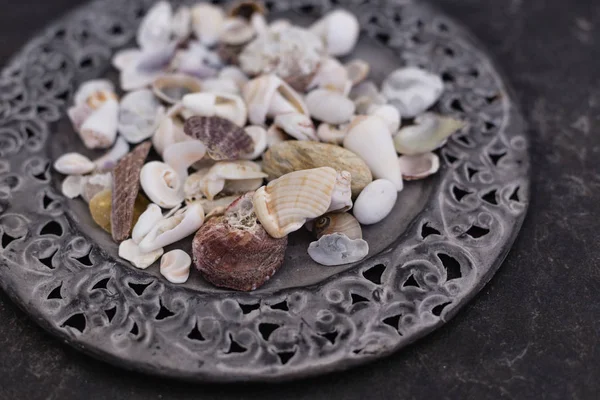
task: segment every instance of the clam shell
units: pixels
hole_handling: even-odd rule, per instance
[[[194,116],[186,121],[184,127],[184,132],[189,136],[203,142],[206,146],[209,157],[215,160],[233,160],[238,159],[241,155],[249,153],[253,151],[253,143],[252,139],[243,129],[226,119],[218,117],[200,117]]]
[[[122,98],[120,110],[118,128],[121,135],[130,143],[139,143],[151,137],[155,132],[164,114],[164,109],[151,91],[146,89],[130,92]]]
[[[423,154],[410,156],[406,155],[399,157],[398,162],[400,170],[404,179],[409,181],[423,179],[438,172],[440,165],[439,157],[433,152]]]
[[[190,94],[183,97],[182,103],[184,107],[195,115],[203,117],[218,117],[228,119],[240,127],[245,126],[247,118],[247,109],[245,104],[241,97],[228,93],[222,92],[220,93],[200,93]]]
[[[216,44],[221,34],[225,20],[225,13],[220,7],[206,3],[199,3],[191,9],[192,17],[192,28],[197,37],[203,45],[210,46]]]
[[[334,190],[331,197],[331,203],[327,211],[329,212],[340,211],[338,212],[346,211],[352,208],[353,202],[352,204],[351,179],[351,174],[346,171],[342,171],[337,174],[336,182]]]
[[[241,18],[229,18],[225,20],[219,40],[226,45],[239,46],[248,43],[255,37],[256,33],[255,29],[248,21]]]
[[[96,165],[88,158],[78,153],[66,153],[57,159],[54,164],[54,169],[58,172],[65,175],[82,175],[90,173],[96,168]]]
[[[74,96],[74,102],[75,106],[79,106],[85,104],[94,110],[100,107],[106,100],[111,99],[118,101],[115,91],[114,85],[110,81],[102,79],[92,80],[83,83],[78,89]]]
[[[171,40],[173,14],[171,5],[165,1],[160,1],[153,6],[146,14],[141,23],[137,33],[137,42],[141,48],[153,48],[163,46],[169,44]]]
[[[361,116],[354,119],[343,142],[345,148],[357,154],[369,167],[374,177],[386,179],[392,182],[396,187],[399,192],[403,187],[403,183],[401,175],[397,165],[397,156],[393,147],[394,143],[390,134],[386,123],[381,118],[373,116]]]
[[[144,212],[140,216],[132,231],[132,238],[135,243],[139,244],[143,239],[152,229],[155,225],[163,219],[162,209],[157,204],[150,204]]]
[[[298,140],[311,140],[316,141],[318,140],[313,122],[310,118],[303,114],[297,113],[278,114],[274,120],[274,124],[282,129],[284,132]]]
[[[169,104],[174,104],[180,101],[185,95],[202,91],[202,82],[196,78],[187,75],[179,74],[169,74],[167,75],[163,75],[155,79],[152,85],[153,93],[160,99]]]
[[[318,239],[325,235],[336,233],[340,233],[345,235],[350,239],[362,239],[362,229],[357,219],[348,213],[328,213],[318,218],[314,221],[313,232]]]
[[[190,141],[180,142],[169,145],[165,150],[163,154],[163,158],[164,162],[174,169],[181,180],[184,182],[188,175],[188,169],[195,163],[203,159],[206,153],[206,147],[200,140],[192,140]]]
[[[217,286],[243,291],[249,291],[257,289],[272,277],[283,264],[287,241],[286,237],[278,239],[272,238],[258,222],[253,211],[252,198],[253,193],[249,193],[237,200],[228,208],[223,216],[212,218],[199,230],[193,241],[193,257],[196,267],[202,274],[206,280]]]
[[[371,105],[368,110],[368,115],[376,116],[382,118],[386,123],[389,129],[390,135],[395,135],[400,127],[401,121],[401,117],[397,109],[390,105]]]
[[[160,272],[169,282],[177,284],[185,283],[189,279],[191,263],[192,261],[190,256],[182,250],[176,249],[164,254],[161,259],[160,266]]]
[[[113,99],[109,99],[103,103],[100,107],[91,113],[81,126],[79,134],[85,145],[88,149],[103,148],[107,148],[111,146],[116,139],[119,114],[119,103]]]
[[[318,241],[312,242],[309,246],[308,253],[313,260],[318,263],[327,266],[334,266],[352,263],[360,261],[368,255],[369,249],[368,243],[361,239],[349,239],[346,235],[339,233],[336,233],[322,236]]]
[[[119,136],[111,150],[99,158],[93,161],[98,171],[110,171],[117,165],[118,161],[129,153],[129,144],[123,138]]]
[[[451,135],[466,126],[464,122],[448,117],[441,116],[433,113],[425,113],[415,119],[415,125],[404,127],[394,136],[394,144],[397,152],[406,155],[416,155],[430,152],[442,146]]]
[[[68,175],[63,181],[61,187],[61,191],[64,196],[70,199],[74,199],[78,197],[82,194],[83,189],[83,185],[86,179],[86,178],[80,175]]]
[[[219,70],[222,66],[222,61],[218,53],[209,49],[199,42],[194,41],[189,43],[187,49],[177,51],[172,63],[173,69],[183,74],[195,77],[201,79],[211,78],[217,76]]]
[[[333,167],[337,172],[348,171],[351,175],[351,182],[352,196],[356,197],[373,179],[369,168],[365,162],[354,153],[338,146],[322,143],[303,141],[285,141],[270,148],[263,156],[263,171],[268,174],[270,180],[278,178],[291,172],[322,167]]]
[[[253,160],[259,157],[266,151],[268,143],[267,140],[267,131],[263,127],[259,126],[249,126],[244,129],[247,134],[252,138],[253,144],[253,150],[252,152],[242,156],[242,158],[249,160]]]
[[[334,56],[343,56],[352,52],[358,40],[360,30],[360,26],[357,18],[351,13],[345,10],[339,9],[326,14],[323,18],[311,26],[310,30],[322,39],[326,45],[328,54]]]
[[[158,161],[153,161],[144,165],[140,173],[140,182],[144,191],[151,201],[164,208],[172,208],[182,203],[184,199],[183,188],[183,182],[180,178],[175,170],[166,164]]]
[[[369,74],[370,70],[370,64],[363,60],[359,59],[356,59],[349,62],[344,65],[348,77],[353,85],[357,85],[366,79]]]
[[[349,121],[354,114],[355,110],[355,106],[353,102],[347,98],[341,93],[324,89],[318,89],[311,92],[307,95],[305,100],[310,114],[315,119],[335,125],[344,123]]]
[[[385,79],[382,85],[382,93],[388,100],[390,104],[397,108],[401,116],[407,118],[413,118],[421,114],[435,104],[443,92],[444,86],[442,79],[438,75],[416,68],[408,67],[396,70]]]
[[[255,125],[264,125],[267,117],[274,117],[280,113],[297,112],[309,116],[308,110],[302,98],[297,92],[275,75],[264,75],[248,82],[244,87],[243,92],[243,96],[248,108],[248,116],[251,123]]]
[[[370,225],[380,222],[388,216],[394,207],[397,199],[397,189],[395,184],[385,179],[380,179],[372,182],[363,190],[356,200],[354,205],[353,212],[356,219],[363,225]]]
[[[172,216],[164,219],[157,223],[149,233],[142,240],[139,245],[140,251],[149,252],[159,249],[177,242],[195,233],[201,227],[204,222],[204,211],[201,205],[197,203],[194,203],[179,211]]]
[[[331,203],[331,198],[336,186],[337,174],[334,168],[324,167],[313,169],[293,172],[283,176],[258,189],[253,196],[256,215],[261,224],[272,237],[281,238],[301,228],[308,219],[312,219],[325,214]]]
[[[342,144],[346,134],[346,130],[342,129],[338,129],[330,124],[326,123],[321,123],[318,127],[316,132],[317,138],[322,142],[333,144],[340,145]]]
[[[131,239],[121,242],[119,249],[119,257],[120,257],[128,261],[135,267],[139,269],[146,269],[150,266],[164,254],[164,249],[160,248],[150,252],[143,252],[138,245]]]
[[[113,178],[112,177],[112,173],[103,173],[101,174],[94,174],[84,177],[85,178],[83,182],[81,196],[88,204],[94,196],[99,193],[103,191],[112,187]]]

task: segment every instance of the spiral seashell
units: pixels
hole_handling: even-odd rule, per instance
[[[185,95],[200,92],[203,88],[202,82],[196,78],[191,76],[180,74],[164,74],[155,79],[152,85],[152,90],[156,97],[169,104],[174,104],[180,102]]]
[[[150,252],[143,252],[138,245],[131,239],[122,242],[119,246],[119,257],[120,257],[128,261],[135,267],[139,269],[146,269],[150,266],[163,255],[164,251],[162,248],[157,249]]]
[[[415,125],[404,127],[395,135],[393,140],[397,152],[406,155],[416,155],[430,152],[444,145],[448,138],[453,134],[467,125],[463,122],[449,117],[441,116],[434,113],[425,113],[415,119]]]
[[[325,235],[336,233],[340,233],[345,235],[351,239],[362,239],[362,230],[359,222],[350,213],[328,213],[314,220],[313,228],[313,232],[318,239]]]
[[[207,3],[199,3],[191,9],[192,19],[192,28],[197,37],[203,45],[210,46],[216,44],[221,34],[225,20],[225,13],[220,7]]]
[[[164,254],[161,259],[160,266],[160,272],[169,282],[179,284],[184,283],[189,279],[191,262],[192,262],[191,258],[187,253],[180,249],[176,249]]]
[[[313,260],[318,263],[327,266],[334,266],[352,263],[360,261],[368,255],[369,249],[368,243],[361,239],[349,239],[346,235],[339,233],[335,233],[322,236],[318,241],[310,243],[308,253]]]
[[[426,153],[424,154],[416,155],[412,156],[406,155],[399,157],[398,162],[400,170],[404,179],[408,181],[423,179],[437,173],[440,167],[440,161],[438,156],[434,153]]]
[[[298,140],[305,140],[318,141],[314,125],[310,117],[299,113],[292,112],[290,113],[280,114],[275,117],[274,123],[277,127],[281,128],[284,132]]]
[[[322,39],[326,45],[328,54],[334,56],[341,56],[346,55],[352,52],[358,40],[360,29],[358,19],[351,13],[345,10],[340,9],[331,12],[327,14],[317,22],[311,26],[310,31]]]
[[[212,218],[199,230],[193,241],[193,256],[196,267],[208,281],[217,286],[243,291],[255,290],[261,286],[275,274],[283,264],[285,252],[287,245],[287,237],[276,239],[270,236],[257,220],[252,203],[253,193],[248,193],[231,204],[222,216]]]
[[[318,89],[309,93],[306,97],[305,101],[311,117],[321,121],[336,125],[348,122],[354,114],[355,110],[355,104],[341,93],[324,89]]]
[[[331,203],[332,196],[336,186],[337,174],[334,168],[326,167],[293,172],[283,176],[258,189],[254,195],[255,212],[261,224],[272,237],[281,238],[301,228],[307,220],[320,216],[326,213]]]
[[[233,94],[223,92],[219,93],[204,92],[202,93],[189,94],[183,97],[182,103],[184,107],[196,116],[207,117],[211,117],[215,116],[226,119],[231,121],[240,127],[244,127],[247,119],[247,108],[241,97]]]
[[[100,148],[109,148],[116,140],[119,115],[119,103],[113,99],[108,99],[97,109],[90,114],[82,124],[79,131],[79,135],[87,148],[91,149]]]
[[[143,165],[140,175],[140,182],[144,191],[151,201],[164,208],[172,208],[182,203],[184,199],[183,190],[183,182],[180,178],[175,170],[166,164],[158,161],[153,161]]]
[[[207,153],[209,157],[215,160],[232,160],[239,159],[243,154],[247,154],[253,152],[253,143],[252,139],[243,129],[226,119],[218,117],[202,117],[194,116],[186,121],[184,127],[185,134],[195,139],[202,141],[207,148]]]
[[[151,252],[177,242],[195,233],[203,225],[205,215],[202,206],[197,203],[193,203],[183,209],[179,210],[172,216],[164,219],[157,223],[147,235],[143,238],[139,244],[140,250],[144,252]]]
[[[390,104],[397,108],[401,116],[407,118],[413,118],[421,114],[435,104],[443,92],[444,86],[442,79],[438,75],[413,67],[401,68],[391,73],[384,81],[382,85],[382,93],[388,100]]]
[[[86,157],[78,153],[68,153],[63,155],[56,160],[54,164],[54,169],[58,172],[64,175],[82,175],[90,173],[96,168],[96,165],[90,160]]]
[[[138,143],[151,137],[155,132],[164,114],[164,109],[151,90],[144,89],[128,93],[122,100],[119,115],[118,129],[121,135],[130,143]]]

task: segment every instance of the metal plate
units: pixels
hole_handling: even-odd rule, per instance
[[[155,268],[140,272],[116,258],[117,246],[91,221],[84,203],[63,198],[58,190],[61,179],[50,170],[51,161],[67,150],[83,150],[64,115],[74,91],[82,81],[111,74],[110,57],[118,49],[131,44],[140,18],[152,2],[144,0],[104,0],[85,5],[39,34],[10,63],[0,76],[0,286],[43,327],[78,349],[125,368],[190,380],[279,380],[319,374],[356,365],[398,350],[443,324],[486,284],[500,265],[511,246],[525,216],[529,194],[529,162],[524,124],[506,87],[490,60],[458,25],[419,1],[352,1],[341,4],[360,17],[364,35],[355,54],[371,62],[376,82],[401,65],[417,65],[442,74],[447,88],[437,108],[440,112],[461,117],[470,123],[469,133],[453,137],[441,152],[443,168],[436,178],[408,184],[390,218],[364,232],[373,249],[368,259],[360,264],[335,268],[317,267],[305,253],[309,238],[300,234],[293,236],[282,272],[258,292],[243,294],[212,288],[196,274],[186,285],[176,286],[161,278]],[[268,1],[273,17],[284,16],[306,24],[339,3],[335,0]]]

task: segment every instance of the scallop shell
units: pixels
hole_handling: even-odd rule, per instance
[[[345,10],[338,9],[327,14],[321,19],[311,26],[310,31],[322,39],[326,45],[328,54],[334,56],[343,56],[352,52],[357,43],[360,31],[360,26],[357,18],[351,13]]]
[[[185,121],[184,130],[187,135],[201,141],[206,145],[209,157],[215,160],[232,160],[239,159],[241,155],[253,152],[253,143],[252,139],[243,129],[226,119],[218,117],[199,117],[195,116]]]
[[[118,161],[128,154],[130,148],[128,143],[123,138],[119,136],[111,150],[99,158],[93,161],[95,165],[97,171],[109,171],[113,169],[117,165]]]
[[[308,249],[308,253],[313,260],[318,263],[327,266],[334,266],[352,263],[360,261],[368,255],[369,249],[368,243],[361,239],[349,239],[346,235],[339,233],[336,233],[322,236],[319,240],[310,244]]]
[[[273,276],[283,264],[287,242],[287,237],[276,239],[271,237],[257,221],[253,208],[252,200],[253,192],[243,196],[230,205],[223,216],[212,218],[198,231],[193,241],[193,256],[196,267],[202,274],[205,279],[217,286],[236,290],[247,291],[255,290],[261,286]]]
[[[183,188],[183,182],[180,178],[175,170],[166,164],[158,161],[153,161],[143,165],[140,175],[140,182],[144,191],[151,201],[164,208],[172,208],[182,203],[184,199]]]
[[[164,254],[164,249],[160,248],[150,252],[142,252],[138,244],[137,244],[131,239],[121,242],[119,249],[119,257],[120,257],[128,261],[135,267],[139,269],[146,269],[150,266]]]
[[[192,261],[190,256],[182,250],[176,249],[164,254],[161,259],[160,266],[160,272],[170,283],[180,284],[184,283],[189,279],[191,263]]]
[[[221,34],[225,20],[225,13],[220,7],[206,3],[199,3],[191,9],[192,17],[192,28],[197,37],[203,45],[210,46],[216,44]]]
[[[133,228],[132,234],[132,238],[135,243],[139,244],[143,239],[152,229],[155,225],[163,219],[162,209],[157,204],[150,204],[144,212],[140,216],[137,222]]]
[[[353,85],[357,85],[366,79],[369,74],[370,70],[370,64],[363,60],[359,59],[355,59],[345,64],[344,66],[346,70],[348,78],[349,78]]]
[[[336,186],[337,176],[335,169],[327,167],[293,172],[283,176],[271,182],[266,186],[262,187],[255,192],[254,198],[255,211],[260,222],[272,237],[281,238],[301,228],[308,219],[312,219],[325,214],[331,203],[331,199]]]
[[[345,148],[357,154],[369,167],[374,177],[386,179],[392,182],[396,187],[399,192],[403,187],[403,181],[397,163],[397,156],[393,147],[394,143],[390,134],[386,123],[381,118],[373,116],[361,116],[355,118],[349,128],[343,143]]]
[[[90,173],[96,168],[96,165],[90,160],[86,157],[78,153],[66,153],[57,159],[54,164],[54,169],[58,172],[65,175],[82,175]]]
[[[401,116],[407,118],[413,118],[421,114],[435,104],[443,92],[444,86],[442,79],[439,76],[421,69],[412,67],[401,68],[391,73],[384,81],[382,85],[382,93],[388,100],[390,104],[397,108]]]
[[[259,157],[266,151],[268,143],[267,140],[267,131],[263,127],[259,126],[249,126],[244,128],[245,132],[252,138],[253,144],[253,150],[252,152],[242,156],[242,158],[249,160],[253,160]]]
[[[314,221],[313,232],[318,239],[325,235],[336,233],[340,233],[345,235],[350,239],[362,239],[362,229],[359,222],[350,213],[328,213],[318,218]]]
[[[75,106],[80,106],[84,104],[88,106],[93,110],[99,108],[106,100],[110,99],[118,101],[115,91],[114,85],[110,81],[102,79],[92,80],[83,83],[78,89],[74,96],[74,102]]]
[[[368,110],[368,115],[373,115],[382,118],[386,123],[389,129],[390,135],[395,135],[400,127],[401,121],[401,117],[398,111],[394,106],[388,105],[371,105]]]
[[[163,46],[169,44],[171,40],[173,14],[171,5],[165,1],[160,1],[153,6],[146,14],[141,23],[137,33],[137,42],[141,48],[153,48]]]
[[[386,218],[391,212],[396,204],[397,196],[397,188],[395,184],[385,179],[380,179],[372,182],[363,190],[356,200],[354,205],[353,212],[356,219],[363,225],[371,225],[379,222]]]
[[[185,108],[197,116],[206,117],[218,117],[228,119],[240,127],[244,127],[247,119],[247,109],[245,104],[241,97],[230,93],[220,92],[222,93],[200,93],[190,94],[183,97],[182,103]]]
[[[264,75],[248,82],[244,87],[243,92],[243,96],[248,108],[248,116],[251,123],[255,125],[264,125],[267,117],[274,117],[280,114],[292,112],[296,112],[309,116],[308,110],[301,96],[287,84],[275,75]]]
[[[155,132],[164,115],[164,109],[151,91],[146,89],[128,93],[128,94],[122,98],[120,110],[118,128],[121,135],[130,143],[139,143],[151,137]]]
[[[415,119],[415,125],[404,127],[395,135],[393,140],[397,152],[406,155],[414,155],[428,153],[442,146],[452,134],[453,134],[467,125],[463,122],[449,117],[442,116],[432,113],[425,113]]]
[[[354,114],[355,110],[355,106],[353,102],[347,98],[341,93],[324,89],[318,89],[311,92],[307,95],[305,100],[310,114],[315,119],[332,124],[341,124],[349,121]]]
[[[342,171],[337,174],[336,182],[334,190],[331,197],[331,203],[327,211],[332,212],[336,211],[341,212],[351,209],[353,204],[352,201],[351,178],[350,172]]]
[[[187,75],[179,74],[166,74],[155,79],[152,85],[153,93],[161,100],[169,104],[175,104],[182,100],[183,97],[188,94],[200,92],[202,89],[202,82],[196,78]]]
[[[283,130],[284,132],[298,140],[309,140],[316,141],[318,140],[313,122],[310,118],[303,114],[297,113],[278,114],[274,120],[274,124]]]
[[[183,209],[179,210],[171,217],[165,218],[155,225],[152,229],[143,239],[139,245],[141,251],[150,252],[175,243],[195,233],[201,227],[204,222],[204,211],[201,205],[197,203],[193,203]]]
[[[338,129],[334,126],[330,124],[326,123],[321,123],[318,127],[316,133],[317,137],[321,142],[333,144],[340,145],[342,144],[347,132],[345,129]]]
[[[399,157],[398,161],[400,170],[404,179],[409,181],[423,179],[438,172],[440,165],[439,157],[433,152],[423,154],[410,156],[406,155]]]
[[[79,134],[85,145],[88,149],[103,148],[108,148],[113,144],[116,138],[119,115],[119,103],[113,99],[109,99],[103,103],[100,107],[91,113],[81,126]]]

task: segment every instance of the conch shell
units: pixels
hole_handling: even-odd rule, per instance
[[[183,188],[183,182],[174,169],[164,163],[155,161],[144,164],[140,174],[140,182],[144,191],[151,201],[164,208],[172,208],[182,203],[184,199]]]
[[[253,197],[255,209],[258,219],[267,232],[274,238],[281,238],[301,228],[307,220],[318,217],[326,213],[331,203],[337,180],[337,173],[335,169],[327,167],[293,172],[283,176],[258,189]]]

